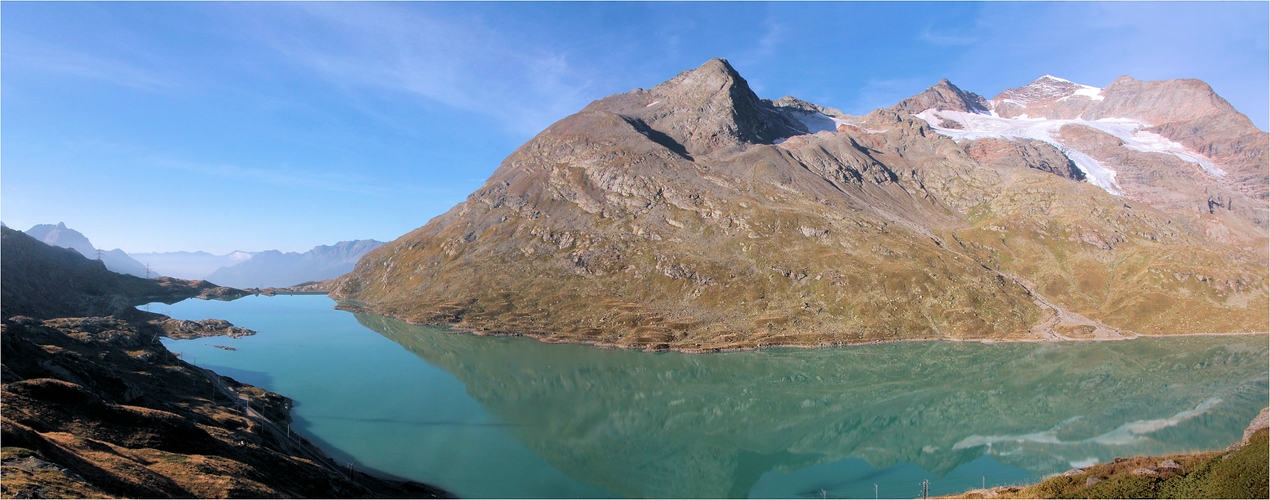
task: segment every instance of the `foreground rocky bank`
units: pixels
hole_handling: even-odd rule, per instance
[[[507,157],[479,191],[426,225],[367,254],[352,272],[334,282],[330,295],[354,310],[392,316],[417,324],[449,324],[478,333],[527,335],[551,342],[573,342],[655,350],[714,351],[774,345],[814,346],[901,340],[1014,340],[1103,339],[1187,333],[1266,332],[1270,300],[1267,268],[1266,161],[1270,138],[1200,81],[1140,82],[1125,78],[1102,90],[1045,77],[990,101],[944,82],[893,107],[856,117],[792,98],[761,100],[728,62],[716,59],[656,86],[603,98],[546,129]]]
[[[311,443],[289,430],[291,400],[184,362],[164,347],[159,337],[188,338],[220,335],[239,336],[255,333],[220,320],[183,321],[135,310],[135,304],[200,297],[234,297],[245,293],[200,281],[168,279],[151,280],[116,274],[70,250],[47,246],[20,232],[1,226],[3,261],[0,336],[0,433],[0,498],[316,497],[320,498],[387,497],[423,498],[445,496],[445,492],[422,484],[378,479],[334,462]]]
[[[0,411],[3,415],[0,497],[15,498],[201,497],[205,498],[270,497],[360,498],[377,497],[431,498],[445,495],[442,491],[415,483],[387,481],[343,467],[325,456],[316,446],[290,431],[290,399],[190,365],[169,352],[157,338],[163,331],[146,324],[138,326],[117,318],[62,318],[41,320],[16,315],[0,325],[3,383]]]
[[[1267,410],[1263,409],[1246,430],[1243,438],[1226,450],[1155,457],[1117,458],[1114,462],[1075,469],[1037,484],[1024,487],[1010,486],[973,490],[954,498],[1270,498],[1270,438],[1268,432]]]

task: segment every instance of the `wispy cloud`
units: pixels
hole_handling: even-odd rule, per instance
[[[371,195],[385,195],[391,193],[395,190],[360,175],[339,172],[319,171],[312,169],[297,169],[286,167],[264,168],[250,167],[221,163],[202,163],[175,159],[168,157],[151,157],[149,163],[155,167],[164,168],[246,182],[267,184],[287,188],[292,188]]]
[[[918,36],[919,39],[936,45],[945,46],[961,46],[970,45],[976,43],[979,39],[978,37],[937,31],[928,26]]]
[[[595,97],[590,95],[591,81],[586,72],[571,64],[568,54],[501,36],[496,28],[484,25],[479,18],[445,19],[397,5],[306,4],[299,8],[305,25],[271,32],[266,22],[256,35],[288,59],[311,69],[323,78],[350,93],[387,90],[420,97],[431,102],[496,118],[514,132],[532,134],[578,109]]]
[[[71,51],[42,48],[30,48],[20,51],[4,51],[4,58],[6,65],[21,66],[29,70],[44,71],[63,75],[100,81],[120,86],[149,91],[156,91],[174,87],[176,83],[172,77],[123,60]]]

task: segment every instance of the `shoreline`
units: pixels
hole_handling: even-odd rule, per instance
[[[1055,338],[964,339],[948,338],[923,338],[872,340],[856,342],[824,342],[816,344],[782,344],[693,349],[667,346],[663,348],[616,344],[608,342],[560,339],[542,335],[503,332],[494,330],[479,330],[475,327],[458,323],[416,323],[395,315],[382,313],[365,306],[359,306],[333,298],[336,302],[335,309],[353,313],[372,314],[398,320],[410,325],[444,327],[453,331],[447,333],[497,337],[525,337],[549,344],[568,344],[587,345],[598,349],[615,350],[636,350],[653,353],[660,352],[678,352],[688,354],[701,354],[754,351],[777,348],[815,349],[913,342],[937,342],[942,341],[990,344],[1007,343],[1052,343],[1126,341],[1130,340],[1183,337],[1245,336],[1270,335],[1270,332],[1198,332],[1154,335],[1132,332],[1126,336],[1115,338],[1102,337],[1088,338],[1072,338],[1059,336]]]

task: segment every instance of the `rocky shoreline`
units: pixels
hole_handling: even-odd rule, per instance
[[[428,498],[449,496],[445,491],[422,484],[378,478],[336,462],[291,429],[290,399],[189,364],[167,350],[159,338],[239,337],[256,333],[221,320],[186,321],[137,310],[136,305],[157,301],[171,303],[193,297],[228,300],[251,293],[206,282],[163,278],[149,280],[110,272],[98,261],[90,261],[74,251],[48,246],[20,232],[0,226],[3,248],[0,314],[0,443],[0,498],[131,498],[205,497]]]
[[[38,319],[20,316],[5,319],[0,329],[3,341],[3,450],[1,496],[6,498],[77,497],[211,497],[428,498],[446,496],[444,491],[417,483],[383,480],[335,462],[314,445],[291,430],[291,400],[184,362],[165,348],[157,338],[165,333],[158,325],[105,317]]]

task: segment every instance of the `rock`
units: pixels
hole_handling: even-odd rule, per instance
[[[1130,473],[1135,476],[1154,476],[1159,474],[1155,469],[1143,467],[1144,468],[1137,468]]]
[[[1085,482],[1085,488],[1091,487],[1103,481],[1103,479],[1098,477],[1089,477]]]
[[[921,93],[903,100],[891,108],[896,111],[905,111],[911,114],[917,114],[929,109],[946,110],[988,114],[987,102],[985,98],[972,92],[965,91],[952,84],[949,80],[944,79]]]
[[[1085,473],[1085,470],[1081,468],[1076,468],[1068,471],[1063,474],[1063,476],[1075,476],[1080,475]]]
[[[1247,445],[1252,435],[1259,430],[1270,427],[1270,406],[1260,411],[1258,415],[1252,420],[1249,426],[1245,429],[1241,440],[1231,446],[1228,450],[1236,450],[1242,448]]]
[[[1176,472],[1182,470],[1182,465],[1176,461],[1171,459],[1167,459],[1160,462],[1156,468],[1157,470],[1162,471]]]
[[[175,339],[187,339],[220,336],[224,335],[233,338],[253,335],[257,333],[252,330],[235,326],[227,321],[218,319],[190,320],[182,320],[165,317],[149,322],[161,328],[165,336]]]

